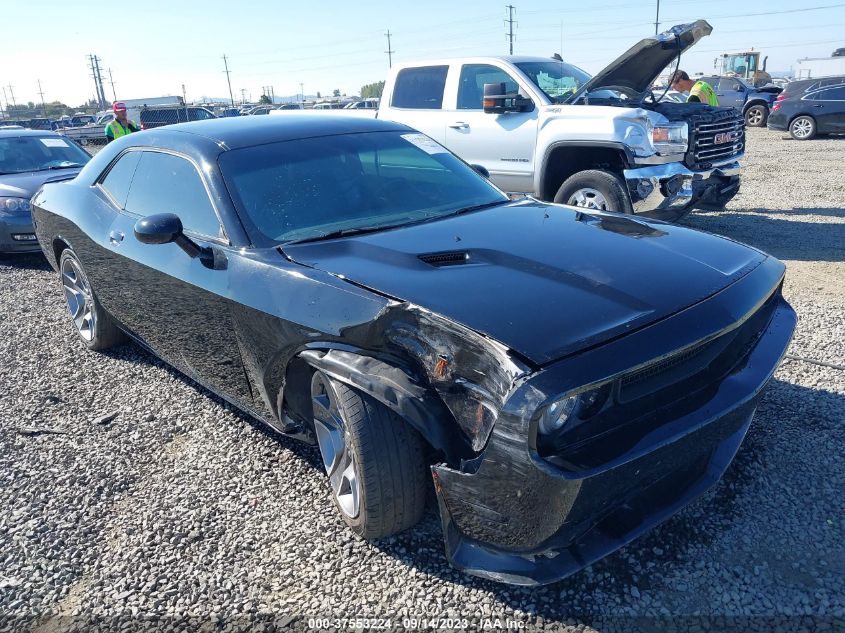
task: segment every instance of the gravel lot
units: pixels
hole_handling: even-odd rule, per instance
[[[627,548],[559,584],[537,589],[512,588],[462,575],[447,566],[434,507],[416,529],[380,543],[364,543],[347,530],[332,506],[316,450],[272,434],[132,345],[105,355],[88,352],[78,343],[65,312],[57,277],[39,256],[0,261],[0,591],[0,630],[117,630],[151,622],[181,630],[295,626],[308,628],[308,618],[382,617],[401,625],[403,617],[498,618],[511,627],[612,631],[711,630],[842,630],[845,626],[845,266],[845,139],[827,139],[798,143],[764,130],[751,130],[742,191],[726,212],[694,214],[686,223],[753,244],[788,262],[785,294],[800,314],[796,337],[759,410],[748,437],[724,479],[702,499]]]

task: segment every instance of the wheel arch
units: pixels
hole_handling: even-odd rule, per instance
[[[622,175],[623,170],[634,164],[634,158],[629,148],[621,143],[609,141],[560,141],[550,144],[545,152],[540,175],[538,192],[541,200],[552,201],[560,186],[566,179],[578,172],[591,169],[604,169]]]
[[[314,372],[319,371],[371,397],[393,411],[405,422],[417,430],[432,451],[442,455],[445,461],[455,464],[472,453],[453,416],[434,390],[421,382],[398,364],[376,356],[364,350],[341,344],[314,344],[297,352],[284,365],[283,371],[274,371],[278,385],[276,389],[275,413],[282,422],[295,422],[300,429],[304,425],[306,434],[310,434],[313,417],[310,402],[310,381]]]
[[[771,111],[771,104],[766,100],[762,98],[755,98],[746,102],[743,108],[743,115],[752,107],[758,105],[765,107],[767,111]]]

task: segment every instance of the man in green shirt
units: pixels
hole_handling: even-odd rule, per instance
[[[700,80],[694,83],[685,71],[677,70],[670,79],[670,85],[672,89],[681,92],[689,92],[687,102],[698,102],[705,103],[712,106],[718,106],[719,104],[716,94],[712,87],[707,82]]]
[[[107,143],[128,134],[141,130],[134,122],[128,119],[126,107],[123,102],[117,101],[113,103],[113,110],[115,117],[105,128],[105,134],[107,138]]]

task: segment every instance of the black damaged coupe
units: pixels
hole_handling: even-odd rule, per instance
[[[346,523],[363,538],[379,538],[413,526],[420,519],[431,484],[438,499],[448,560],[469,573],[519,585],[554,582],[622,546],[690,502],[720,478],[741,444],[760,396],[790,342],[796,315],[780,294],[785,266],[770,256],[730,240],[659,222],[526,200],[511,201],[474,170],[432,140],[404,126],[376,120],[294,115],[195,122],[133,134],[103,148],[72,181],[46,184],[32,201],[40,247],[59,274],[71,319],[84,345],[99,351],[129,338],[275,430],[319,445],[334,503]]]

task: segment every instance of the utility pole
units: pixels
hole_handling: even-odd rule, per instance
[[[386,53],[388,54],[389,60],[389,67],[392,68],[392,54],[396,52],[396,51],[392,49],[391,44],[391,34],[389,30],[385,33],[387,40],[388,44]]]
[[[113,80],[111,67],[108,70],[109,77],[109,81],[111,85],[112,88],[114,101],[117,101],[116,95],[115,84]]]
[[[98,89],[98,96],[100,103],[100,109],[105,108],[106,103],[106,99],[103,84],[99,63],[101,59],[95,55],[93,59],[94,59],[94,63],[96,72],[96,81]]]
[[[16,109],[16,105],[14,97],[13,89],[13,85],[8,85],[9,91],[10,97],[11,95],[11,100],[13,109]],[[8,101],[7,99],[7,103],[8,105]]]
[[[304,85],[301,81],[300,84],[300,90],[301,100],[303,104],[305,102],[304,89]]]
[[[41,98],[42,112],[44,117],[45,115],[46,118],[46,108],[44,100],[44,94],[40,83],[40,79],[38,80],[37,81],[39,90],[38,91],[39,94]]]
[[[659,18],[660,4],[660,0],[657,0],[656,10],[655,27],[655,35],[657,35],[659,30]]]
[[[240,89],[241,94],[242,98],[242,105],[246,103],[246,99],[245,95],[246,91],[245,89]]]
[[[230,94],[231,105],[234,107],[235,103],[232,91],[230,77],[230,72],[228,68],[227,60],[227,56],[224,54],[222,58],[224,62],[224,66],[225,70],[223,71],[227,76],[227,81]]]
[[[504,21],[509,25],[509,31],[508,35],[509,39],[509,54],[513,56],[513,36],[514,38],[513,29],[514,22],[513,17],[513,12],[515,8],[513,5],[507,5],[506,7],[509,12],[509,19]]]
[[[3,97],[3,102],[5,102],[5,107],[6,113],[8,116],[8,100],[5,89],[5,86],[2,87]],[[3,103],[0,103],[0,113],[2,113],[3,107]]]

